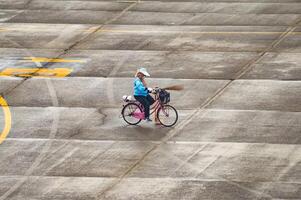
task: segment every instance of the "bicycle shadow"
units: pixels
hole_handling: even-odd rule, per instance
[[[174,129],[174,127],[165,127],[162,125],[157,125],[153,123],[140,123],[142,124],[134,125],[124,125],[119,127],[118,129],[120,129],[121,133],[128,133],[128,136],[132,135],[145,140],[153,140],[155,141],[160,140],[166,136],[168,132]]]

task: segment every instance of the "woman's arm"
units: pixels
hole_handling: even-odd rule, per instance
[[[147,88],[147,85],[145,79],[142,79],[141,81],[146,88]]]
[[[135,83],[137,87],[137,89],[141,91],[146,90],[147,90],[147,86],[146,88],[142,81],[136,81]]]

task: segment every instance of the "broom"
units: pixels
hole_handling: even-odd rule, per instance
[[[169,86],[161,89],[169,90],[180,91],[184,89],[184,86],[182,85],[172,85],[174,86]]]

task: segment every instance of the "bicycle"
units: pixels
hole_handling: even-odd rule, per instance
[[[171,127],[175,125],[177,123],[178,119],[178,113],[176,109],[172,106],[168,104],[170,101],[170,95],[166,90],[159,88],[155,88],[152,93],[155,94],[155,101],[153,105],[150,109],[151,110],[150,115],[151,115],[156,112],[156,116],[161,125],[165,126],[166,127]],[[145,117],[143,105],[138,102],[137,100],[133,100],[129,97],[131,96],[124,96],[123,100],[126,104],[123,105],[123,108],[121,114],[124,120],[124,121],[130,125],[136,125],[140,123]]]

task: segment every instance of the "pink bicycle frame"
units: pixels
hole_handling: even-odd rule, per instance
[[[133,112],[133,117],[135,118],[144,120],[145,118],[145,113],[140,111],[141,110],[137,109]],[[153,107],[151,108],[152,112],[149,114],[152,114],[162,105],[158,102],[160,101],[156,101]],[[142,110],[143,110],[143,106],[139,103],[139,105],[141,109]],[[165,111],[164,112],[165,114]]]
[[[145,119],[145,115],[143,111],[142,113],[139,109],[136,109],[133,113],[133,117],[135,118],[144,120]]]

